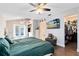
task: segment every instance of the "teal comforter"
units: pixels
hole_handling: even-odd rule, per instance
[[[49,42],[40,40],[41,39],[33,38],[27,38],[18,40],[15,41],[16,43],[12,45],[11,44],[10,55],[15,56],[41,56],[45,55],[49,53],[54,53],[54,48]]]
[[[9,56],[10,54],[9,55],[10,49],[10,47],[8,41],[2,38],[0,38],[0,56]]]
[[[6,39],[0,40],[0,55],[5,55],[5,56],[9,55],[14,56],[42,56],[50,53],[54,53],[54,48],[50,43],[46,41],[42,41],[42,40],[35,38],[32,37],[23,39],[14,40],[14,44],[11,44],[9,47],[9,43],[5,40]],[[3,48],[3,49],[2,50],[2,48]]]

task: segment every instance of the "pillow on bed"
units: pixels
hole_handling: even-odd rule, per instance
[[[0,56],[9,56],[11,54],[9,53],[10,49],[9,51],[10,47],[8,41],[2,38],[0,38]]]
[[[13,42],[7,37],[4,38],[10,43],[8,44],[13,44]]]

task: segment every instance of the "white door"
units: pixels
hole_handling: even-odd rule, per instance
[[[47,28],[46,24],[46,20],[41,20],[40,22],[39,33],[40,39],[45,40],[46,32],[46,28]]]

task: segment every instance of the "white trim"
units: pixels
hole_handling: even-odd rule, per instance
[[[63,44],[57,43],[57,45],[65,48],[65,45]]]
[[[79,52],[79,49],[77,47],[77,52]]]
[[[50,56],[54,53],[50,53],[45,55],[43,56]]]

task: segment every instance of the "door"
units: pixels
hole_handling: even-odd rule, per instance
[[[67,49],[71,49],[72,52],[73,50],[76,54],[77,46],[77,33],[78,35],[77,30],[77,16],[76,15],[72,15],[70,16],[65,16],[65,44],[66,50],[65,50],[67,53]]]
[[[46,26],[47,28],[46,24],[46,20],[41,20],[40,22],[39,31],[39,35],[40,39],[45,40],[46,32]]]

